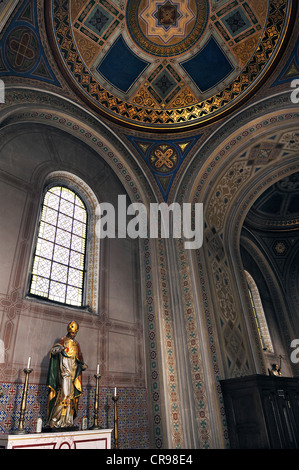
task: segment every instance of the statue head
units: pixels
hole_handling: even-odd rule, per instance
[[[79,329],[79,326],[77,322],[75,321],[73,321],[68,324],[67,329],[68,333],[75,336],[77,333]]]

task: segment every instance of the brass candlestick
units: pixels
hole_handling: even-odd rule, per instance
[[[119,449],[118,430],[118,423],[117,404],[118,398],[115,394],[112,398],[114,402],[114,442],[115,440],[114,447],[115,449]]]
[[[96,390],[94,408],[94,425],[89,429],[95,430],[100,428],[98,421],[99,403],[99,381],[101,377],[101,374],[98,373],[94,375],[94,376],[96,380]]]
[[[12,434],[26,434],[27,432],[24,428],[24,424],[27,401],[28,389],[29,374],[34,370],[29,368],[24,368],[23,370],[25,374],[25,381],[22,395],[21,410],[19,423],[18,428],[19,429]]]

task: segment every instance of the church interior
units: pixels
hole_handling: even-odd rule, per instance
[[[299,448],[299,105],[298,1],[290,0],[4,0],[0,2],[0,81],[4,98],[0,105],[0,193],[1,197],[0,342],[0,435],[13,433],[18,427],[27,360],[31,361],[24,426],[27,433],[34,433],[39,419],[45,424],[47,419],[49,354],[54,342],[66,334],[67,325],[74,320],[79,326],[77,338],[88,368],[82,372],[82,388],[76,421],[79,428],[85,418],[91,427],[94,418],[95,376],[99,369],[99,421],[102,429],[114,428],[113,393],[118,390],[118,446],[123,449],[164,449]],[[149,209],[151,204],[190,205],[192,229],[202,231],[202,246],[186,247],[185,236],[132,237],[120,226],[127,211],[118,209],[121,196],[126,208],[135,203]],[[115,237],[98,236],[99,205],[104,202],[115,208]],[[196,222],[195,206],[202,206],[201,228]]]

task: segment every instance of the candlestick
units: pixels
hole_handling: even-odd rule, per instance
[[[25,381],[23,389],[21,406],[21,410],[19,423],[17,431],[13,432],[13,434],[26,434],[27,432],[24,428],[24,424],[26,408],[27,403],[28,387],[29,375],[32,371],[33,370],[28,367],[24,369],[23,370],[25,374]],[[27,365],[31,366],[30,365],[31,358],[29,358],[28,363]]]
[[[94,375],[94,376],[96,380],[96,391],[95,395],[94,412],[94,425],[89,429],[100,429],[100,427],[98,421],[99,402],[99,381],[101,377],[101,376],[99,373],[99,365],[98,363],[97,370],[97,374]]]
[[[116,395],[116,387],[115,389],[115,394],[112,398],[114,402],[114,447],[115,449],[119,449],[119,445],[118,428],[118,419],[117,404],[118,398]]]
[[[41,433],[42,431],[42,419],[40,418],[37,419],[36,428],[36,433]]]

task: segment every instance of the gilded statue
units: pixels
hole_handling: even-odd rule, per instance
[[[273,369],[269,370],[269,375],[274,376],[279,376],[283,375],[281,373],[281,367],[277,364],[273,363],[275,364],[272,364],[272,368]]]
[[[72,320],[67,327],[67,335],[63,338],[51,348],[50,359],[47,384],[49,388],[48,405],[48,425],[51,428],[72,428],[78,411],[78,404],[79,398],[82,393],[82,371],[86,370],[87,366],[84,362],[80,346],[75,339],[79,329],[78,323]]]

